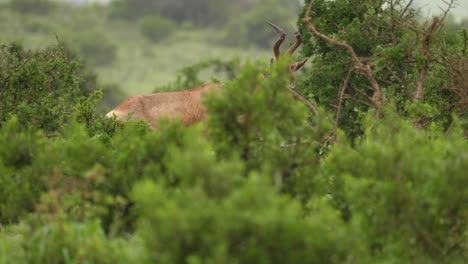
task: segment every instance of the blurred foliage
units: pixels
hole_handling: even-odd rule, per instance
[[[116,44],[115,44],[101,34],[92,31],[80,34],[75,38],[77,39],[74,44],[78,46],[78,50],[80,54],[87,58],[87,61],[93,65],[99,66],[103,66],[110,65],[115,61],[117,50]]]
[[[238,187],[231,191],[223,193],[221,197],[211,197],[206,189],[197,186],[182,192],[165,189],[151,182],[142,182],[135,187],[134,195],[141,214],[137,231],[143,240],[151,262],[166,263],[303,263],[335,263],[352,262],[358,258],[360,263],[366,262],[367,257],[360,244],[354,242],[352,230],[346,228],[336,212],[325,204],[317,203],[314,208],[314,213],[309,217],[301,217],[301,208],[298,203],[277,195],[273,188],[259,176],[252,175]],[[212,163],[213,168],[224,165]],[[203,182],[204,178],[199,178],[198,182]],[[235,173],[229,177],[236,177]],[[192,203],[186,201],[197,201]]]
[[[205,24],[225,20],[231,6],[233,6],[232,1],[198,0],[189,1],[179,0],[166,1],[162,0],[153,0],[149,1],[145,0],[116,0],[111,3],[111,16],[129,19],[136,19],[143,16],[151,16],[155,15],[167,17],[172,20],[181,22],[186,21],[192,21],[197,24]]]
[[[196,64],[182,68],[179,73],[175,81],[161,87],[157,87],[154,92],[169,91],[180,91],[190,89],[201,85],[205,82],[201,76],[206,70],[211,70],[218,75],[224,76],[226,80],[230,81],[234,79],[239,72],[241,67],[239,58],[235,58],[228,61],[223,61],[219,59],[213,59],[202,61]],[[216,82],[219,82],[219,80],[212,80]]]
[[[23,13],[30,14],[36,14],[45,15],[52,11],[55,6],[55,5],[54,1],[50,0],[10,0],[9,4],[12,10]]]
[[[172,32],[176,30],[176,23],[171,20],[163,17],[157,16],[144,16],[139,19],[139,26],[141,31],[144,36],[151,40],[156,42],[162,40],[172,33]]]
[[[255,8],[249,9],[239,14],[239,15],[236,19],[232,19],[226,24],[224,32],[225,34],[222,43],[230,45],[247,47],[255,45],[267,49],[271,49],[274,42],[277,38],[275,31],[269,26],[268,27],[267,22],[272,22],[283,27],[289,31],[290,31],[289,37],[294,36],[292,35],[293,29],[289,30],[290,26],[293,16],[290,14],[296,11],[294,6],[287,8],[276,8],[279,4],[277,0],[269,0]]]
[[[343,136],[341,142],[334,147],[323,164],[322,176],[327,190],[335,200],[336,205],[347,218],[358,219],[364,227],[363,234],[370,250],[379,262],[398,256],[399,262],[408,263],[462,263],[467,257],[468,244],[467,227],[468,211],[465,205],[468,201],[468,193],[465,187],[457,189],[461,186],[468,186],[468,179],[465,172],[468,168],[468,145],[460,127],[453,127],[449,133],[444,135],[439,126],[423,131],[416,130],[410,122],[400,120],[395,111],[388,109],[385,118],[380,120],[373,119],[368,115],[365,119],[365,135],[352,147]]]
[[[199,27],[213,26],[223,30],[225,34],[221,43],[237,46],[251,46],[256,45],[262,48],[270,48],[274,35],[264,22],[271,21],[285,25],[293,19],[298,10],[298,3],[290,2],[286,2],[279,0],[243,0],[239,1],[215,0],[194,0],[190,1],[180,0],[171,1],[157,0],[150,1],[142,0],[118,0],[111,3],[111,16],[124,18],[133,20],[140,19],[140,26],[144,35],[152,39],[159,39],[161,34],[172,31],[174,27],[170,21],[175,21],[183,25],[189,23]],[[168,20],[161,20],[165,18]]]

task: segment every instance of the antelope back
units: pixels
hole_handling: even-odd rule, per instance
[[[157,129],[158,124],[161,118],[167,118],[171,120],[176,119],[180,119],[185,127],[201,121],[206,118],[206,109],[202,103],[202,98],[204,93],[211,91],[217,92],[221,88],[222,84],[218,83],[209,83],[190,90],[177,92],[167,92],[152,94],[146,94],[133,96],[126,99],[106,115],[107,119],[114,116],[120,120],[125,120],[129,117],[133,119],[142,120],[148,123],[153,129]]]

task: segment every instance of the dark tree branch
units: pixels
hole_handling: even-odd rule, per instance
[[[431,57],[430,47],[432,40],[432,38],[436,30],[442,25],[441,21],[436,17],[432,20],[432,24],[425,30],[425,35],[423,39],[422,46],[420,52],[421,56],[424,58],[424,62],[423,66],[419,72],[418,80],[417,78],[416,83],[416,87],[414,95],[414,99],[418,102],[423,102],[425,84],[429,70],[432,56]]]
[[[400,15],[400,19],[403,18],[403,17],[406,13],[409,8],[412,4],[414,0],[410,0],[407,4],[404,9],[401,13]]]
[[[295,99],[301,101],[310,111],[316,115],[320,114],[319,113],[316,107],[313,105],[305,98],[301,95],[295,90],[293,88],[289,88],[287,89],[291,92]]]
[[[336,114],[335,124],[332,132],[334,136],[336,136],[336,132],[339,124],[339,120],[341,112],[342,105],[346,88],[348,86],[348,82],[351,74],[352,72],[352,68],[350,67],[343,81],[342,86],[340,89],[340,91],[338,97],[338,104]]]

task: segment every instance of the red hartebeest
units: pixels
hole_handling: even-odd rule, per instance
[[[206,110],[202,103],[203,94],[210,91],[218,91],[222,88],[222,83],[208,83],[189,90],[176,92],[165,92],[132,96],[126,99],[106,115],[106,117],[114,117],[120,120],[125,120],[129,117],[147,122],[153,129],[157,129],[158,124],[161,118],[175,119],[180,118],[184,126],[188,126],[200,122],[206,118]],[[279,36],[273,47],[275,61],[280,57],[280,45],[284,42],[286,34],[284,30],[278,26],[272,23],[268,23],[278,32]],[[297,29],[295,32],[295,41],[287,50],[285,54],[291,56],[301,43],[301,35]],[[300,69],[306,63],[307,59],[288,65],[288,69],[291,74],[291,82],[295,81],[293,73]],[[298,94],[290,88],[289,89],[297,99]]]

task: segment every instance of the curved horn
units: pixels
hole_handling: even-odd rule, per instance
[[[273,49],[274,55],[275,55],[275,59],[278,59],[280,55],[280,47],[284,40],[285,40],[286,34],[284,30],[280,27],[270,22],[267,22],[270,26],[274,28],[275,30],[279,35],[279,39],[275,42]]]

